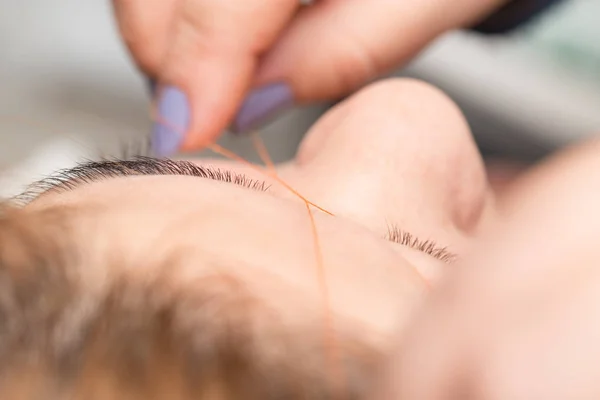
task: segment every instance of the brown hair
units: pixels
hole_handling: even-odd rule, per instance
[[[346,338],[344,342],[344,393],[332,393],[323,359],[325,352],[322,336],[311,332],[289,332],[274,313],[260,301],[235,277],[221,274],[204,277],[192,290],[180,290],[170,278],[181,260],[174,255],[162,260],[158,275],[136,280],[122,273],[124,260],[109,252],[99,258],[90,259],[77,243],[70,222],[83,211],[58,207],[33,211],[3,207],[0,211],[0,398],[14,400],[45,399],[104,400],[169,399],[292,399],[365,398],[378,356],[372,348]]]

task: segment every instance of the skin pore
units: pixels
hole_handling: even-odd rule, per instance
[[[27,399],[44,391],[82,399],[193,398],[367,398],[382,358],[428,290],[470,245],[495,214],[482,163],[462,115],[447,97],[425,84],[408,80],[392,80],[372,85],[330,111],[309,132],[293,161],[277,167],[279,176],[307,198],[335,215],[313,210],[330,300],[326,309],[319,284],[312,233],[304,204],[278,183],[243,165],[215,159],[185,163],[147,160],[87,165],[52,182],[54,186],[20,210],[5,212],[0,227],[1,264],[15,299],[0,299],[0,318],[11,318],[17,308],[24,316],[12,331],[0,332],[16,345],[0,354],[11,363],[0,396]],[[326,361],[327,346],[336,346],[337,367]],[[325,330],[325,313],[331,313],[333,332]],[[21,298],[35,288],[39,300]],[[338,387],[330,383],[334,374],[341,376]],[[32,354],[43,361],[31,362]]]

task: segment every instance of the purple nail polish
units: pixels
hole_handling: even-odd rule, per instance
[[[159,157],[164,157],[176,154],[184,139],[185,133],[189,128],[190,116],[190,109],[188,100],[186,94],[179,89],[173,86],[165,86],[160,92],[160,97],[158,105],[158,111],[161,121],[157,121],[154,126],[152,134],[152,149],[155,155]]]
[[[265,123],[271,118],[282,111],[293,106],[294,102],[293,92],[288,84],[284,83],[273,83],[256,89],[249,94],[243,103],[235,119],[231,128],[235,133],[241,133],[250,131]]]

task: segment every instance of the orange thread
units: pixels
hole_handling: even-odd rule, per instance
[[[330,374],[335,384],[335,388],[332,387],[332,393],[343,393],[342,388],[341,372],[339,368],[341,360],[339,356],[335,340],[330,297],[327,283],[323,255],[315,220],[311,210],[311,206],[333,217],[332,213],[308,200],[286,182],[277,175],[274,164],[263,142],[258,134],[254,133],[252,135],[253,144],[257,153],[266,166],[266,171],[233,152],[215,143],[210,144],[207,146],[210,150],[227,158],[241,163],[257,171],[265,174],[275,180],[304,202],[309,218],[315,251],[316,267],[317,277],[326,312],[324,324],[324,343],[328,353],[326,362],[331,370],[335,370],[336,374]],[[152,116],[155,121],[176,132],[181,134],[185,133],[184,130],[177,127],[160,117],[156,112],[156,108],[152,106]]]
[[[326,360],[329,370],[333,372],[330,376],[332,381],[332,394],[339,393],[344,393],[342,374],[340,369],[342,360],[339,353],[339,349],[335,340],[335,333],[331,301],[327,281],[323,255],[315,220],[309,203],[304,197],[300,195],[305,205],[309,218],[315,253],[317,279],[321,293],[325,311],[324,332],[324,344],[327,350]],[[255,150],[265,165],[273,176],[277,176],[274,164],[263,141],[257,131],[253,132],[251,136]]]
[[[310,201],[277,175],[274,164],[263,141],[256,132],[251,136],[255,150],[265,165],[266,170],[246,160],[242,157],[231,151],[215,143],[207,145],[210,150],[227,158],[241,163],[272,178],[304,202],[309,218],[315,251],[316,270],[320,289],[326,313],[325,317],[324,342],[327,349],[327,360],[330,370],[336,372],[330,375],[332,379],[332,393],[344,393],[344,387],[342,375],[340,350],[335,340],[333,319],[329,289],[327,283],[324,259],[314,216],[311,210],[311,206],[331,216],[335,215]],[[160,117],[156,107],[156,103],[152,101],[151,112],[151,119],[156,122],[177,133],[184,134],[184,130],[177,127]],[[430,283],[415,269],[416,273],[425,283],[429,289]]]
[[[241,157],[227,149],[215,143],[206,146],[211,150],[216,153],[224,156],[228,158],[242,163],[253,169],[265,174],[276,181],[290,191],[295,195],[305,202],[319,210],[333,217],[333,214],[327,210],[315,204],[303,196],[295,189],[288,184],[273,172],[267,170],[267,171]]]
[[[344,387],[341,368],[342,361],[340,352],[335,339],[335,332],[330,294],[327,281],[323,255],[315,220],[308,203],[304,203],[308,213],[311,227],[315,252],[317,275],[325,310],[324,332],[324,343],[327,353],[327,364],[331,372],[330,376],[332,387],[332,394],[338,393],[340,394],[345,392]]]
[[[268,175],[284,186],[300,199],[304,202],[309,218],[313,240],[315,255],[317,278],[324,306],[326,311],[324,325],[324,343],[327,350],[327,358],[326,362],[330,371],[336,371],[329,375],[332,379],[332,393],[343,393],[343,388],[341,376],[339,369],[341,361],[335,341],[331,302],[327,283],[326,274],[323,256],[315,220],[310,207],[312,206],[330,215],[334,215],[308,200],[279,177],[276,172],[275,167],[263,141],[257,133],[252,133],[253,144],[257,153],[267,168]],[[213,151],[224,156],[255,168],[256,166],[238,155],[214,143],[208,147]]]
[[[261,149],[256,149],[260,156],[266,156],[265,160],[271,165],[272,171],[268,167],[266,171],[258,166],[246,160],[242,157],[216,143],[209,143],[206,147],[215,153],[223,156],[232,160],[237,161],[260,173],[264,173],[276,181],[302,200],[310,205],[333,217],[332,213],[308,200],[297,191],[278,176],[275,172],[271,159],[266,151],[266,147],[263,144]],[[186,134],[184,130],[172,124],[165,120],[157,113],[156,106],[153,104],[151,108],[151,118],[156,122],[162,125],[176,133],[183,135]]]
[[[329,375],[331,382],[331,391],[333,395],[337,394],[341,397],[346,392],[344,386],[341,355],[335,339],[334,323],[329,289],[327,283],[323,254],[314,217],[311,206],[333,217],[332,213],[310,201],[277,175],[275,166],[264,143],[256,132],[251,134],[253,145],[261,160],[265,164],[265,168],[261,168],[233,152],[215,143],[211,143],[205,146],[215,153],[231,160],[240,162],[252,169],[268,176],[280,184],[304,202],[309,218],[314,245],[317,277],[325,309],[324,334],[324,344],[327,350],[326,361],[329,371],[334,372]],[[154,120],[177,133],[184,134],[184,130],[174,126],[161,118],[154,107],[152,107]],[[429,289],[430,284],[415,267],[415,274],[422,279]]]
[[[252,142],[257,153],[267,168],[275,175],[275,166],[271,158],[265,145],[258,132],[253,132],[251,135]]]
[[[257,134],[253,134],[253,145],[258,145],[257,152],[262,160],[267,166],[267,171],[248,161],[231,151],[215,143],[207,146],[210,150],[227,158],[244,164],[257,171],[265,174],[275,180],[295,195],[306,204],[312,206],[321,211],[331,216],[334,216],[334,214],[319,206],[310,201],[287,183],[276,174],[275,168],[263,142]],[[416,276],[423,281],[427,289],[431,289],[431,284],[411,263],[411,269],[415,272]]]

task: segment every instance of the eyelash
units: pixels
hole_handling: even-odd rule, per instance
[[[253,190],[268,191],[270,187],[264,181],[254,180],[242,174],[236,174],[226,170],[200,166],[188,161],[179,161],[167,159],[158,159],[140,155],[131,156],[132,153],[141,154],[146,152],[142,149],[123,149],[123,159],[93,161],[83,162],[73,168],[61,170],[49,177],[30,185],[26,191],[13,199],[18,204],[27,204],[45,192],[72,189],[79,184],[86,183],[108,178],[137,175],[168,175],[191,176],[211,179],[239,185]],[[389,225],[386,239],[429,255],[446,263],[453,263],[457,257],[445,247],[438,247],[434,241],[428,240],[422,240],[394,225]]]
[[[456,255],[452,253],[445,247],[439,247],[433,240],[422,240],[410,233],[401,229],[395,225],[388,225],[388,232],[386,235],[386,239],[404,246],[411,248],[429,255],[446,263],[452,263],[456,261]]]
[[[102,179],[138,175],[167,175],[190,176],[206,178],[239,185],[251,189],[261,191],[268,191],[270,187],[263,181],[251,179],[244,175],[221,169],[201,166],[188,161],[180,161],[165,159],[159,159],[143,156],[136,156],[131,159],[120,159],[84,162],[72,168],[59,171],[53,175],[29,186],[25,192],[13,199],[20,203],[28,203],[43,193],[53,190],[69,190],[83,183],[90,183]]]

